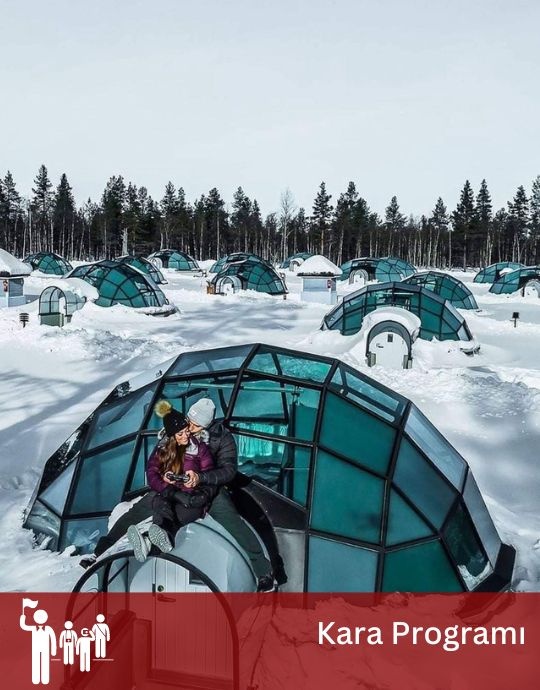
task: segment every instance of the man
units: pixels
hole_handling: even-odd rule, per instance
[[[199,473],[189,469],[186,473],[190,478],[185,487],[209,486],[218,491],[207,512],[230,533],[245,551],[257,580],[257,590],[265,592],[274,590],[274,580],[270,563],[265,556],[258,540],[239,515],[225,487],[233,479],[237,472],[237,447],[233,436],[223,423],[215,420],[215,404],[208,398],[202,398],[191,406],[187,414],[191,433],[197,436],[208,445],[216,465],[215,469]],[[149,492],[141,499],[115,523],[108,534],[100,538],[92,556],[87,557],[80,562],[83,567],[89,567],[105,551],[128,532],[135,556],[139,560],[144,560],[149,552],[149,546],[146,539],[134,526],[152,515],[153,492]]]

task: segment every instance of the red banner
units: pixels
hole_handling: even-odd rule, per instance
[[[2,615],[0,622],[0,668],[3,687],[16,690],[34,687],[133,690],[173,687],[242,690],[344,690],[364,688],[391,690],[507,690],[512,687],[527,690],[538,687],[537,657],[540,650],[540,594],[388,595],[338,594],[334,595],[266,594],[262,595],[193,593],[187,594],[109,594],[1,593]]]

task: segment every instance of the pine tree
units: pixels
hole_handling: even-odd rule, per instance
[[[324,255],[326,250],[327,236],[327,232],[330,225],[330,221],[333,208],[330,203],[331,195],[326,192],[326,186],[324,181],[319,185],[319,190],[314,201],[312,212],[311,221],[312,233],[315,245],[318,245],[318,253]]]
[[[529,201],[523,186],[519,186],[512,202],[508,202],[509,214],[509,225],[512,238],[512,260],[517,261],[521,261],[525,242],[528,230],[530,217]]]
[[[537,176],[535,180],[533,181],[531,190],[530,207],[530,264],[538,265],[540,258],[539,252],[540,234],[540,176]]]
[[[387,251],[388,255],[392,255],[395,251],[399,255],[401,254],[403,229],[406,222],[405,216],[401,214],[399,204],[396,196],[393,196],[385,211],[385,223],[388,234],[388,247]]]
[[[22,212],[22,202],[21,197],[16,188],[11,172],[7,171],[3,181],[0,178],[0,223],[2,227],[5,248],[9,251],[16,254],[18,253],[18,249],[22,244],[20,235],[21,235],[23,223],[21,218]]]
[[[53,199],[52,190],[52,184],[49,179],[46,166],[42,164],[34,181],[32,204],[32,217],[30,231],[30,251],[53,251],[52,225],[52,220],[51,215]]]
[[[454,255],[461,256],[463,269],[466,269],[468,258],[470,237],[474,234],[475,230],[476,215],[473,191],[469,181],[467,179],[460,195],[460,200],[455,210],[452,215],[453,235],[453,245],[449,257],[450,268],[455,263],[454,259]]]
[[[441,239],[445,237],[448,233],[449,227],[449,217],[447,212],[447,208],[441,197],[439,197],[433,210],[429,222],[435,233],[434,240],[427,257],[427,266],[433,266],[442,263],[442,256],[439,255]]]
[[[493,217],[491,196],[485,179],[483,179],[476,200],[476,212],[477,220],[471,249],[475,257],[474,261],[479,265],[488,265],[491,261],[491,256],[493,247],[492,226]]]
[[[126,239],[124,232],[123,217],[126,200],[126,187],[122,176],[114,176],[109,179],[102,196],[103,247],[105,258],[113,257],[121,251]]]
[[[68,181],[65,172],[61,177],[60,181],[55,193],[53,205],[53,223],[55,244],[52,250],[56,249],[62,256],[68,256],[71,260],[73,257],[74,229],[76,209],[72,189]]]
[[[250,199],[245,195],[242,187],[238,187],[233,198],[233,212],[231,216],[231,224],[233,232],[234,247],[233,251],[240,251],[249,252],[249,231],[250,225],[251,203]]]
[[[216,187],[212,188],[208,193],[206,197],[206,214],[209,240],[206,250],[206,256],[219,258],[222,254],[223,239],[227,233],[227,215],[224,210],[225,203]]]

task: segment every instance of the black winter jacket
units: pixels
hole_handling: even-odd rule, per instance
[[[206,442],[209,448],[215,463],[215,469],[199,472],[200,484],[215,486],[221,486],[227,484],[232,481],[237,471],[238,462],[237,457],[237,448],[235,440],[231,432],[225,427],[223,423],[215,421],[208,429],[209,438]]]

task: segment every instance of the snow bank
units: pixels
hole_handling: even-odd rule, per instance
[[[297,272],[297,276],[314,276],[318,275],[325,276],[338,276],[342,274],[342,270],[327,258],[321,255],[315,255],[305,260]]]
[[[0,248],[0,273],[6,273],[14,276],[29,275],[32,271],[32,267],[18,259],[11,254]]]

